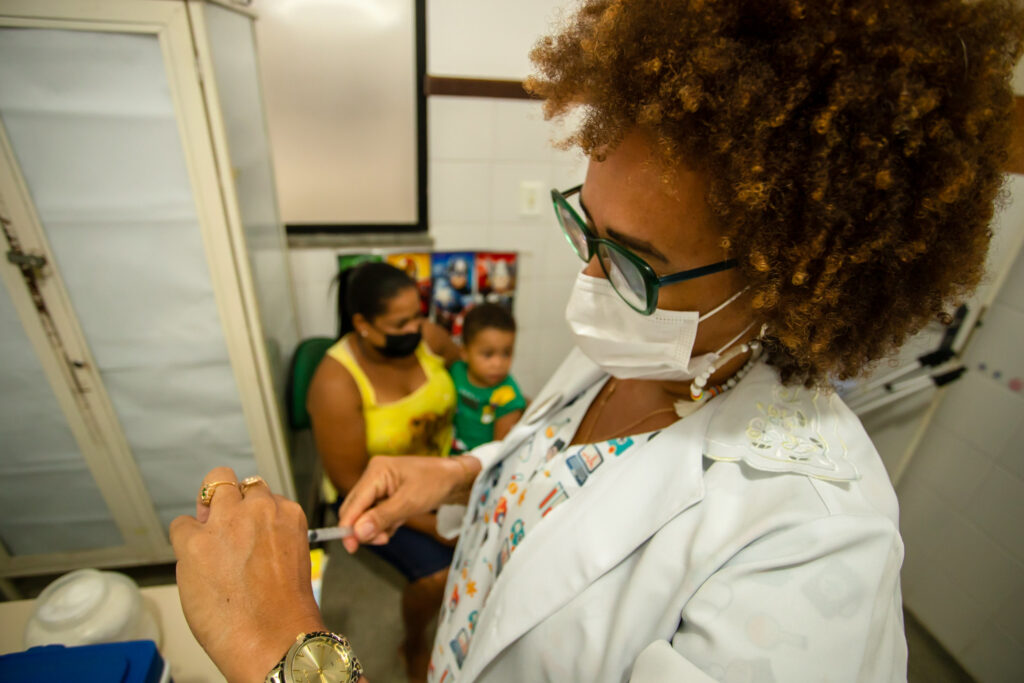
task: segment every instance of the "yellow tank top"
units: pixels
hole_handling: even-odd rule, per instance
[[[445,456],[449,454],[453,436],[453,420],[456,398],[454,384],[445,367],[444,360],[432,352],[425,342],[421,342],[414,353],[426,376],[426,382],[408,395],[394,402],[379,404],[372,384],[352,354],[350,333],[328,349],[327,354],[342,364],[353,376],[361,394],[367,439],[367,451],[369,455],[428,455]]]

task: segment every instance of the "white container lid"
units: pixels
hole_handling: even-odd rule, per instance
[[[26,648],[49,644],[63,644],[68,646],[141,639],[158,640],[158,632],[154,619],[143,607],[141,596],[135,583],[127,576],[113,572],[103,572],[92,569],[75,570],[57,579],[45,588],[36,600],[35,609],[26,626],[24,638]]]

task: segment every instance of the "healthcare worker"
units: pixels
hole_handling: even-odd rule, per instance
[[[532,54],[540,74],[529,82],[553,117],[581,106],[580,126],[569,140],[591,157],[583,187],[552,192],[560,229],[583,262],[565,313],[577,345],[506,439],[456,458],[373,459],[340,510],[340,523],[356,528],[345,547],[384,542],[405,518],[444,503],[438,525],[460,535],[445,593],[429,676],[432,681],[895,681],[907,676],[899,581],[902,555],[896,499],[880,459],[857,419],[830,389],[831,381],[856,376],[957,302],[981,276],[1009,132],[1009,74],[1021,51],[1024,16],[1011,2],[832,0],[713,1],[587,0],[555,36],[543,39]],[[301,512],[257,483],[240,492],[230,469],[209,473],[204,490],[221,481],[196,518],[180,517],[172,527],[183,608],[197,638],[231,680],[294,680],[314,658],[325,680],[355,680],[363,674],[340,634],[326,634],[309,592]]]

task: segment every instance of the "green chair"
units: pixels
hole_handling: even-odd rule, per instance
[[[311,428],[311,421],[306,405],[307,394],[315,371],[329,348],[335,343],[335,339],[324,337],[313,337],[300,341],[292,358],[290,371],[288,375],[287,398],[289,424],[294,431]]]

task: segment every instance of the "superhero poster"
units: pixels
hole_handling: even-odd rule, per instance
[[[475,254],[471,252],[434,252],[431,259],[432,287],[432,303],[430,317],[447,330],[456,339],[460,338],[464,316],[474,303],[474,290]]]
[[[516,254],[512,252],[483,252],[476,255],[476,301],[500,304],[511,313],[513,309],[513,301],[516,279]]]
[[[427,253],[395,253],[387,255],[386,262],[402,270],[415,281],[419,293],[421,304],[421,311],[425,316],[430,314],[432,288],[431,265],[431,256]]]

